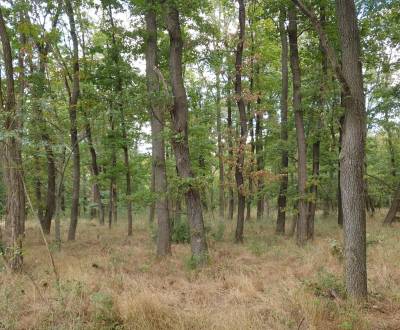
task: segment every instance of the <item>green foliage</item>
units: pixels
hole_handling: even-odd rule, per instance
[[[318,297],[323,297],[333,299],[342,298],[346,298],[346,293],[344,285],[342,279],[340,279],[335,275],[329,272],[322,268],[317,274],[315,279],[310,281],[305,282],[308,288],[312,290],[313,294]]]
[[[174,219],[173,223],[171,239],[173,243],[189,243],[191,238],[190,235],[190,228],[187,219],[183,217],[179,217],[175,219]]]

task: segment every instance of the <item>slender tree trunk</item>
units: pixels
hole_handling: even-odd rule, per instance
[[[234,160],[233,147],[233,141],[234,131],[232,125],[232,111],[231,88],[231,80],[230,75],[228,75],[227,92],[227,133],[229,161],[229,175],[233,175],[233,164]],[[231,183],[229,184],[228,199],[229,199],[228,206],[228,219],[233,221],[234,209],[234,193],[233,188]]]
[[[289,25],[288,30],[290,50],[290,58],[293,80],[293,107],[295,114],[295,120],[297,141],[298,153],[298,181],[299,203],[299,216],[297,226],[297,243],[300,245],[304,245],[308,237],[308,213],[306,197],[307,169],[307,155],[305,134],[304,130],[303,113],[301,95],[301,76],[299,56],[298,51],[297,18],[297,11],[294,7],[290,7],[289,12]]]
[[[79,65],[78,40],[76,32],[74,13],[71,0],[65,0],[65,10],[68,17],[70,27],[70,31],[73,47],[72,70],[72,88],[69,100],[69,114],[71,126],[70,130],[73,165],[73,186],[72,190],[71,213],[70,225],[68,233],[68,240],[75,240],[76,230],[78,221],[79,205],[80,179],[80,157],[77,122],[77,107],[80,90]]]
[[[312,198],[309,203],[308,210],[308,238],[313,240],[314,236],[314,227],[315,215],[318,197],[318,182],[319,178],[320,158],[320,141],[321,119],[321,112],[323,111],[325,100],[325,84],[327,76],[327,71],[328,61],[325,49],[320,45],[321,52],[322,56],[322,76],[320,84],[320,88],[318,102],[318,107],[316,111],[316,115],[315,140],[312,147],[312,165],[313,163],[312,172],[312,180],[311,191]],[[325,13],[325,9],[324,5],[320,5],[320,20],[322,28],[326,27],[325,26],[326,20]]]
[[[101,196],[101,187],[99,181],[100,170],[98,165],[96,149],[93,141],[91,125],[89,116],[85,108],[82,107],[82,113],[84,117],[86,138],[88,143],[89,150],[91,158],[91,173],[94,179],[93,188],[93,201],[97,204],[99,221],[100,226],[105,224],[105,212],[103,202]],[[84,63],[87,63],[86,58],[86,51],[85,34],[82,30],[82,49],[83,59]],[[82,91],[85,93],[85,90]],[[83,75],[86,76],[86,74]]]
[[[128,236],[132,236],[133,226],[132,203],[131,196],[132,192],[131,175],[129,160],[129,155],[128,142],[125,119],[124,108],[121,100],[117,100],[118,106],[120,111],[121,121],[121,130],[123,142],[123,146],[124,162],[126,173],[126,199],[127,205],[128,227]],[[120,60],[119,51],[115,36],[115,28],[111,5],[108,6],[109,12],[109,16],[111,24],[112,32],[113,58],[116,69],[116,90],[117,94],[122,98],[123,82],[119,62],[120,64]],[[115,212],[116,212],[116,199],[114,201]],[[115,222],[118,219],[115,213]]]
[[[341,155],[342,146],[343,134],[344,116],[341,116],[339,122],[339,150],[338,171],[338,193],[337,197],[338,205],[338,224],[341,228],[343,225],[343,213],[342,196],[342,192],[340,180],[341,174],[340,153]],[[344,107],[344,96],[342,92],[341,97],[341,106]]]
[[[263,115],[259,108],[256,114],[256,123],[255,136],[256,134],[255,145],[256,157],[257,171],[264,171],[264,159],[263,150],[264,152],[263,143],[263,134],[262,127]],[[264,177],[260,176],[257,182],[257,220],[259,221],[263,219],[264,215],[264,206],[265,202],[264,193]],[[257,104],[260,105],[261,101],[260,97],[257,98]]]
[[[23,263],[22,246],[22,242],[24,233],[25,215],[25,194],[23,180],[23,174],[20,137],[18,132],[21,126],[21,119],[17,114],[14,83],[14,72],[12,55],[10,41],[3,16],[2,10],[0,7],[0,38],[2,46],[5,69],[6,87],[6,96],[3,108],[4,116],[4,129],[7,133],[7,137],[1,142],[1,158],[3,166],[3,178],[6,191],[5,220],[5,237],[0,239],[4,240],[5,251],[1,251],[7,260],[11,269],[17,271],[21,269]]]
[[[282,145],[281,158],[281,174],[280,187],[278,199],[278,208],[276,230],[277,234],[285,234],[286,210],[286,197],[288,185],[288,151],[287,147],[288,135],[288,130],[287,126],[288,120],[288,76],[288,58],[289,54],[287,36],[285,25],[286,17],[286,10],[283,6],[280,11],[279,26],[282,52],[281,53],[281,66],[282,80],[280,108],[281,112],[281,141]]]
[[[188,107],[186,91],[184,86],[182,68],[182,63],[183,43],[178,10],[173,6],[168,6],[167,23],[167,27],[170,38],[170,55],[169,62],[172,90],[174,98],[174,103],[171,110],[172,124],[174,135],[172,139],[172,143],[175,155],[177,169],[181,178],[185,180],[190,180],[194,178],[190,162],[188,138]],[[192,255],[196,264],[201,264],[206,261],[208,252],[204,227],[203,217],[200,194],[197,187],[189,185],[185,191],[191,238],[191,247]]]
[[[345,114],[341,158],[341,182],[343,209],[344,231],[345,267],[346,288],[349,296],[358,300],[367,298],[366,240],[366,225],[365,202],[363,174],[364,174],[365,139],[366,125],[365,100],[363,89],[363,83],[360,40],[357,21],[356,7],[353,0],[336,0],[336,9],[338,20],[342,53],[342,73],[348,85],[350,93],[344,98]]]
[[[235,170],[235,175],[238,193],[237,222],[235,236],[235,241],[239,243],[243,242],[244,219],[245,207],[245,195],[244,178],[243,174],[246,142],[248,132],[246,110],[244,100],[242,93],[242,77],[243,53],[245,34],[245,6],[243,0],[238,0],[239,6],[239,38],[236,51],[235,70],[236,70],[235,77],[235,99],[236,97],[239,112],[240,124],[240,135],[237,158]]]
[[[217,94],[216,98],[217,120],[217,138],[218,158],[219,180],[219,214],[220,218],[224,218],[225,207],[224,174],[223,152],[222,141],[222,130],[221,107],[221,94],[220,77],[220,73],[221,69],[217,67],[216,78],[216,88]]]

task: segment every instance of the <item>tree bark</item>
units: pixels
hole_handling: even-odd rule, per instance
[[[157,236],[157,256],[171,255],[171,228],[168,204],[166,167],[165,154],[164,128],[165,122],[165,109],[162,108],[157,100],[160,90],[160,86],[156,72],[158,63],[157,58],[157,26],[156,13],[154,9],[149,9],[146,15],[147,41],[146,54],[146,67],[147,89],[149,101],[149,113],[151,120],[152,144],[152,170],[153,168],[152,182],[154,189],[155,199],[154,208],[157,218],[158,229]]]
[[[289,54],[287,36],[285,25],[286,17],[286,9],[281,7],[279,21],[279,25],[281,44],[282,51],[281,52],[281,72],[282,76],[280,108],[281,112],[281,141],[282,145],[281,158],[281,171],[280,169],[281,176],[278,200],[278,208],[276,229],[276,233],[281,234],[285,234],[286,210],[286,197],[288,185],[288,165],[289,163],[287,146],[288,136],[288,130],[287,126],[288,122],[288,87],[289,83],[288,68],[288,58]]]
[[[366,220],[364,186],[364,167],[366,122],[365,101],[363,87],[360,39],[358,27],[356,10],[354,0],[336,0],[336,9],[338,21],[342,54],[342,72],[350,92],[345,94],[344,104],[346,112],[344,121],[341,160],[341,177],[344,229],[345,267],[346,288],[349,296],[357,300],[363,300],[367,298],[366,238]]]
[[[182,63],[183,43],[178,10],[173,5],[168,6],[167,23],[167,27],[170,38],[170,50],[169,65],[174,103],[171,110],[172,126],[174,134],[172,140],[172,144],[175,154],[176,164],[180,177],[188,184],[185,191],[188,217],[190,227],[192,256],[195,263],[200,265],[206,261],[208,252],[204,227],[202,208],[200,194],[198,188],[193,183],[194,175],[191,168],[189,151],[188,136],[188,107],[186,91],[184,85],[182,69]]]
[[[301,95],[301,74],[298,50],[297,21],[297,15],[295,7],[290,7],[289,12],[289,22],[288,31],[290,50],[290,61],[293,79],[293,107],[295,114],[295,120],[298,154],[298,183],[299,201],[298,205],[299,211],[299,215],[297,225],[297,244],[304,245],[308,238],[308,212],[306,198],[307,168],[307,155],[305,134],[304,130],[303,113]]]
[[[246,141],[248,132],[246,111],[244,99],[242,93],[242,77],[243,53],[245,34],[245,6],[243,0],[238,0],[239,8],[239,39],[237,44],[235,66],[235,95],[239,112],[240,124],[240,135],[237,158],[235,169],[235,175],[238,193],[237,222],[235,236],[235,240],[238,244],[243,242],[244,216],[246,203],[243,171],[244,169],[244,165]]]
[[[72,88],[69,99],[70,134],[71,138],[71,148],[73,152],[73,186],[72,190],[71,213],[70,224],[68,234],[68,240],[75,240],[79,209],[80,178],[80,157],[77,122],[77,108],[80,90],[79,63],[79,59],[78,40],[76,32],[74,13],[71,0],[65,0],[65,10],[68,17],[70,28],[70,33],[73,45],[72,68]]]
[[[3,17],[2,9],[0,7],[0,35],[3,51],[3,56],[5,68],[6,88],[6,98],[2,109],[5,115],[4,129],[7,133],[7,137],[2,141],[1,146],[2,150],[1,154],[3,169],[3,178],[6,191],[5,222],[5,232],[4,243],[5,251],[0,251],[5,257],[11,269],[18,272],[22,267],[23,262],[22,247],[22,242],[24,233],[25,215],[25,194],[23,180],[23,173],[20,136],[19,130],[21,126],[21,119],[17,114],[14,83],[14,72],[12,54],[10,40],[7,31],[6,24]]]

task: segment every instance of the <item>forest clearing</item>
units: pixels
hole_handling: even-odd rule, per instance
[[[220,222],[207,215],[208,241],[211,253],[209,264],[198,271],[190,264],[188,244],[172,244],[172,256],[159,260],[154,253],[153,233],[145,217],[134,223],[135,237],[125,237],[126,219],[122,220],[111,232],[88,219],[81,219],[82,228],[77,241],[63,244],[61,252],[54,251],[54,246],[50,245],[60,279],[59,288],[45,247],[38,226],[28,222],[29,234],[25,241],[27,252],[24,259],[26,275],[2,276],[0,284],[0,312],[3,328],[8,329],[228,329],[351,329],[395,330],[400,326],[400,244],[397,233],[399,225],[389,228],[380,225],[381,212],[368,220],[368,267],[370,298],[367,304],[359,306],[347,302],[344,295],[340,231],[335,224],[335,219],[318,217],[315,243],[300,250],[290,237],[275,236],[272,218],[262,222],[252,220],[246,223],[248,237],[243,246],[234,245],[232,238],[234,222]]]
[[[291,329],[400,330],[400,0],[0,0],[0,251],[0,329]]]

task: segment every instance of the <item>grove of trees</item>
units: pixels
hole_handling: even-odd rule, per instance
[[[292,236],[300,249],[313,244],[319,222],[315,220],[333,213],[343,231],[345,288],[349,297],[359,302],[367,299],[366,217],[377,209],[388,209],[381,225],[392,225],[400,208],[399,151],[400,74],[400,1],[310,0],[162,0],[0,0],[0,50],[1,158],[0,210],[4,223],[0,235],[0,251],[6,268],[13,272],[23,269],[25,222],[37,223],[46,241],[54,240],[60,250],[64,240],[79,240],[79,223],[89,216],[112,230],[117,222],[126,222],[126,235],[136,238],[133,225],[139,214],[146,212],[150,226],[156,227],[155,253],[159,258],[170,256],[172,239],[177,229],[187,225],[193,263],[199,268],[208,263],[209,251],[205,219],[211,215],[213,221],[235,221],[236,229],[232,242],[240,244],[246,240],[247,221],[275,222],[276,235]]]

